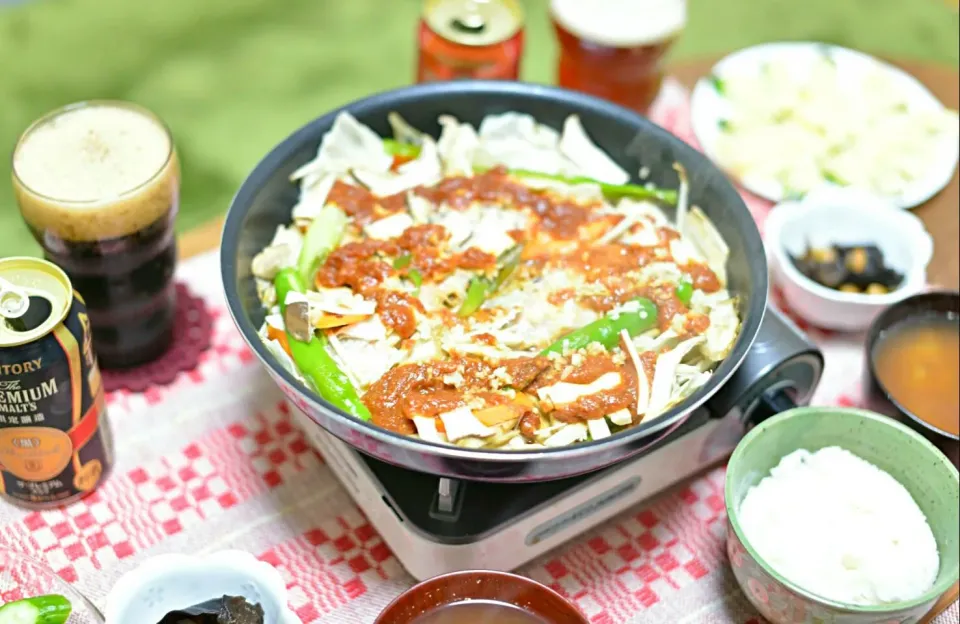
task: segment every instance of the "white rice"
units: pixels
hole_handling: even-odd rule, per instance
[[[927,591],[934,583],[939,571],[939,555],[935,539],[923,513],[906,489],[890,475],[846,450],[835,446],[813,452],[798,450],[784,457],[771,473],[746,493],[738,514],[744,536],[762,558],[780,574],[806,590],[827,599],[855,605],[877,605],[913,599]]]

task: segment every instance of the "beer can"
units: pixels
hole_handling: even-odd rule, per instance
[[[103,388],[85,304],[65,273],[52,263],[36,258],[0,258],[0,494],[20,505],[36,508],[65,504],[91,493],[103,479],[113,462]]]
[[[422,82],[461,79],[485,79],[518,80],[524,40],[524,15],[517,0],[426,0],[420,23],[417,81]]]

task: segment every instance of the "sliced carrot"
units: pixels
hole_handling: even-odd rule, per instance
[[[438,416],[439,417],[435,417],[435,425],[438,432],[443,433],[445,434],[446,432],[444,424],[441,418]]]
[[[356,323],[369,318],[369,315],[342,315],[327,313],[323,313],[317,320],[314,325],[320,329],[339,327]]]
[[[283,330],[267,325],[267,338],[278,341],[285,352],[292,357],[292,355],[286,334]]]
[[[615,214],[610,216],[614,218],[605,218],[594,221],[580,227],[579,232],[580,239],[586,241],[593,241],[599,238],[617,224],[621,220]]]
[[[393,160],[391,166],[391,171],[395,171],[402,165],[415,159],[415,157],[407,155],[394,155]]]
[[[536,401],[533,397],[528,394],[522,392],[518,392],[512,402],[525,408],[532,408],[536,407]]]
[[[474,416],[486,426],[493,426],[519,418],[525,409],[521,406],[510,404],[501,404],[479,410],[474,412]]]

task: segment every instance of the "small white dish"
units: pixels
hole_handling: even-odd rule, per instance
[[[112,589],[107,599],[106,624],[154,624],[169,612],[187,608],[224,595],[243,596],[248,602],[260,604],[264,611],[266,624],[300,624],[299,618],[288,608],[286,586],[278,571],[270,565],[260,561],[250,554],[242,551],[223,551],[204,557],[174,554],[152,557],[122,577]]]
[[[776,42],[749,47],[730,54],[716,64],[708,75],[701,78],[696,84],[691,97],[691,123],[693,131],[705,154],[734,177],[746,189],[759,196],[774,202],[787,201],[791,192],[773,177],[735,175],[723,161],[719,154],[718,145],[726,121],[732,117],[733,105],[721,92],[724,77],[754,73],[772,60],[789,65],[791,78],[808,76],[815,61],[828,54],[840,76],[848,78],[845,82],[856,85],[864,75],[879,68],[896,84],[898,94],[911,110],[944,110],[943,104],[918,80],[901,70],[864,53],[842,47],[813,42]],[[929,200],[949,183],[960,158],[960,148],[956,139],[946,137],[936,144],[936,156],[931,158],[925,175],[911,182],[900,195],[887,197],[889,201],[904,209],[913,208]],[[761,92],[756,97],[765,97]]]
[[[782,203],[774,207],[766,220],[764,229],[766,250],[775,280],[781,287],[785,301],[792,310],[811,324],[821,328],[846,331],[864,331],[879,313],[888,306],[925,289],[927,267],[933,255],[933,241],[920,219],[909,212],[897,209],[888,200],[853,189],[828,186],[812,191],[803,200]],[[881,295],[842,292],[821,285],[801,273],[790,257],[802,255],[808,247],[825,247],[835,245],[876,244],[883,253],[886,264],[904,276],[902,284],[894,291]]]

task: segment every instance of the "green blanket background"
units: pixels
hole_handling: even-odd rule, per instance
[[[264,153],[296,127],[333,108],[370,93],[410,83],[413,74],[416,26],[421,0],[36,0],[0,9],[0,147],[9,157],[18,134],[38,115],[68,102],[93,98],[132,99],[152,109],[167,121],[175,135],[184,170],[179,230],[189,229],[224,211],[241,180]],[[725,52],[760,42],[782,39],[821,40],[884,55],[958,64],[958,13],[941,0],[690,0],[689,25],[672,56],[677,60]],[[552,81],[555,49],[546,10],[547,0],[526,0],[528,38],[522,76],[532,82]],[[38,253],[13,204],[7,173],[0,176],[0,256]]]

